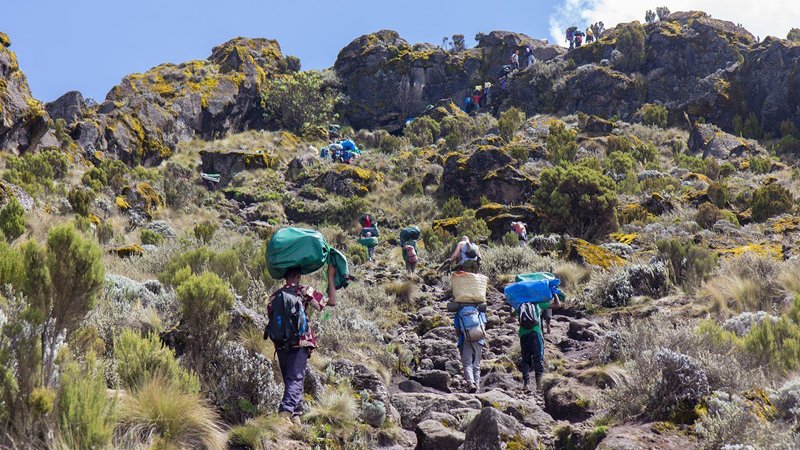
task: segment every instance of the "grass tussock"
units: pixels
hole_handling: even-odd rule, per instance
[[[267,442],[273,442],[287,435],[290,425],[285,419],[273,414],[274,415],[264,415],[253,418],[249,420],[244,424],[233,427],[229,432],[229,442],[232,444],[244,445],[254,450],[264,450],[267,446]]]
[[[357,417],[357,404],[353,394],[349,389],[342,389],[336,390],[330,389],[324,394],[316,404],[312,406],[311,411],[308,415],[308,420],[314,423],[329,425],[335,428],[345,428],[353,424]]]
[[[227,448],[227,437],[215,412],[198,394],[188,393],[163,378],[154,378],[123,398],[120,404],[116,443],[119,447],[126,448],[146,446],[153,448],[205,448],[211,450],[223,450]]]

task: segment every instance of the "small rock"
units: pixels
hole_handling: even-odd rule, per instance
[[[411,376],[412,380],[419,382],[423,386],[432,388],[447,393],[451,392],[450,387],[450,375],[447,371],[435,370],[420,371]]]
[[[398,387],[402,392],[413,393],[421,393],[425,391],[423,385],[416,381],[412,380],[405,380],[398,383]]]

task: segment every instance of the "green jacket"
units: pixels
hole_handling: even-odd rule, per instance
[[[537,325],[532,328],[524,328],[520,326],[518,332],[520,337],[534,332],[542,334],[541,327],[541,315],[544,310],[550,308],[550,302],[542,302],[540,303],[534,303],[534,309],[537,321]],[[518,311],[514,311],[514,317],[518,316]]]

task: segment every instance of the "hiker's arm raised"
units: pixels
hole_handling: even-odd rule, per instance
[[[456,247],[455,251],[453,253],[450,257],[449,260],[451,261],[455,261],[457,258],[462,247],[462,244],[464,243],[459,243]]]
[[[328,299],[327,306],[336,306],[336,291],[335,282],[336,268],[332,265],[328,265]]]

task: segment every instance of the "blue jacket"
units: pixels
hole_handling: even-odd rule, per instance
[[[454,322],[453,322],[455,330],[458,332],[458,340],[457,345],[460,349],[465,339],[460,320],[460,310],[458,314],[457,312],[454,317]],[[479,312],[479,316],[481,323],[486,324],[487,322],[486,316],[484,312]],[[482,339],[477,342],[481,345],[485,345],[485,341],[486,340]]]

